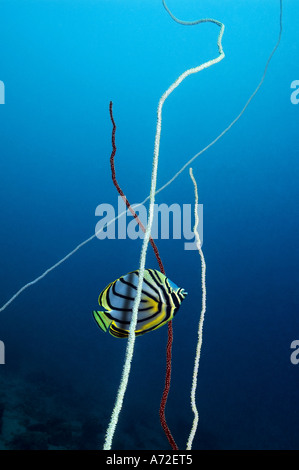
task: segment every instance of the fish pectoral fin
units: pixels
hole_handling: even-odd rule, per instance
[[[109,328],[112,321],[112,320],[107,317],[104,311],[93,311],[93,316],[97,324],[101,329],[102,331],[106,332]]]
[[[142,298],[142,303],[140,304],[139,311],[146,310],[150,310],[154,313],[155,313],[159,310],[159,306],[160,304],[158,300],[145,295],[143,295]]]

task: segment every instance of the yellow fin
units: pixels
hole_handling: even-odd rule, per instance
[[[105,332],[108,330],[112,320],[107,317],[104,311],[93,311],[93,316],[96,322],[101,329]]]

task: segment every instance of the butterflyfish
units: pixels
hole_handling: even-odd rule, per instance
[[[142,335],[150,331],[157,329],[173,319],[187,293],[184,289],[180,288],[163,274],[157,270],[153,269],[145,269],[142,290],[141,300],[138,311],[137,322],[135,333],[136,336]],[[111,335],[118,338],[128,337],[134,302],[136,296],[139,277],[139,270],[135,270],[121,277],[108,285],[99,295],[98,302],[103,311],[93,311],[94,318],[99,327],[105,332],[108,330]]]

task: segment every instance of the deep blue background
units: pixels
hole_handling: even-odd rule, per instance
[[[94,232],[96,206],[101,203],[117,204],[117,194],[110,177],[111,127],[108,102],[113,99],[117,133],[116,167],[118,180],[132,204],[143,200],[149,192],[158,98],[183,71],[217,56],[217,25],[208,24],[185,28],[172,21],[158,0],[144,1],[38,0],[0,0],[1,76],[6,88],[6,104],[0,107],[0,205],[1,209],[0,244],[0,300],[1,306],[23,285],[37,277]],[[204,250],[207,266],[207,309],[197,395],[200,422],[194,449],[298,449],[298,399],[299,367],[290,363],[290,343],[299,338],[298,303],[298,140],[299,105],[292,105],[290,83],[299,78],[298,53],[298,2],[289,0],[284,6],[282,41],[268,69],[264,85],[237,124],[216,144],[192,164],[198,184],[200,201],[204,206]],[[100,448],[115,399],[125,352],[125,343],[99,331],[90,312],[96,307],[98,294],[109,282],[138,267],[141,240],[94,240],[38,284],[27,290],[1,314],[0,338],[6,344],[6,365],[0,368],[2,380],[17,380],[21,389],[33,381],[41,405],[55,396],[50,414],[80,421],[85,414],[94,419],[96,439]],[[225,59],[213,67],[185,80],[164,105],[158,181],[160,187],[190,158],[209,143],[237,116],[262,77],[266,61],[279,36],[279,1],[211,1],[207,2],[170,0],[169,7],[182,20],[213,17],[226,25],[223,41]],[[184,251],[184,240],[157,241],[168,277],[189,292],[173,324],[174,332],[172,384],[166,411],[167,420],[180,449],[185,447],[192,420],[189,399],[201,301],[200,286],[200,258],[196,251]],[[166,327],[137,339],[130,381],[113,446],[117,449],[169,449],[159,423],[158,409],[164,382]],[[186,170],[174,183],[156,197],[158,203],[194,204],[193,186]],[[158,267],[149,250],[147,267]],[[88,439],[80,447],[95,447]]]

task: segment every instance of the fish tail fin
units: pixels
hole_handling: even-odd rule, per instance
[[[111,325],[112,320],[107,317],[103,311],[93,311],[93,316],[97,324],[101,329],[101,330],[105,332],[109,329],[110,323]]]

